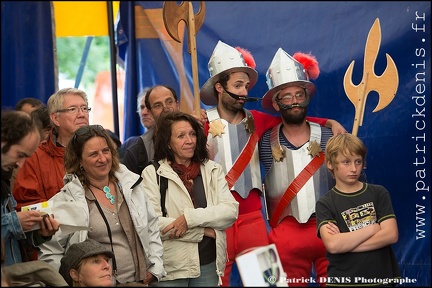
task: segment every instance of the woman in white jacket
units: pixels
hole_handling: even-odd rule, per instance
[[[86,230],[81,230],[71,234],[61,227],[59,232],[48,242],[42,246],[39,255],[39,259],[46,261],[58,269],[60,265],[60,260],[69,246],[75,243],[84,241],[88,238],[96,240],[114,253],[112,267],[115,272],[113,285],[140,285],[145,286],[157,281],[165,275],[162,259],[163,249],[159,231],[158,218],[143,189],[140,176],[128,170],[124,165],[120,164],[117,151],[112,140],[102,126],[97,125],[79,127],[66,149],[64,158],[66,173],[64,180],[65,186],[52,198],[53,204],[52,209],[54,216],[59,215],[58,219],[61,224],[65,223],[77,227],[86,227]]]
[[[171,112],[159,115],[155,136],[155,153],[154,160],[159,164],[147,166],[142,173],[145,190],[159,218],[159,225],[164,248],[163,262],[167,275],[154,285],[161,287],[202,287],[219,286],[220,278],[225,268],[226,256],[226,236],[224,230],[230,226],[236,221],[238,214],[238,203],[229,191],[221,165],[209,159],[205,135],[201,125],[193,116],[180,112]],[[161,192],[158,184],[162,181],[162,177],[168,178],[168,187],[165,193],[165,201],[161,204]],[[159,166],[156,172],[155,166]]]

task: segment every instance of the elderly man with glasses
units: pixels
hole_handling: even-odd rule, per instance
[[[64,186],[63,179],[65,174],[64,161],[63,159],[65,148],[74,135],[75,131],[81,127],[89,124],[89,113],[91,109],[88,105],[88,99],[86,93],[81,90],[73,88],[66,88],[58,91],[49,98],[47,105],[53,127],[48,139],[41,142],[33,155],[29,158],[18,172],[13,189],[13,195],[18,203],[17,208],[18,212],[24,206],[46,201],[55,195]]]

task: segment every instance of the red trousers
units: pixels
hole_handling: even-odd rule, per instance
[[[316,217],[311,217],[307,223],[300,224],[294,217],[288,216],[283,219],[275,228],[271,229],[269,236],[269,242],[275,244],[285,273],[287,274],[288,285],[296,287],[307,286],[310,280],[312,268],[313,264],[316,273],[317,279],[327,276],[327,268],[328,262],[326,258],[326,249],[321,239],[317,237],[316,226]],[[323,283],[319,286],[325,286]]]
[[[265,246],[269,244],[265,221],[260,210],[253,212],[239,215],[237,220],[231,227],[226,230],[227,240],[227,261],[226,266],[222,280],[222,287],[228,287],[233,263],[235,262],[235,258],[243,251],[250,248],[254,248],[260,246]]]

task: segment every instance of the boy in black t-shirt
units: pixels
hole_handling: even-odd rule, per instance
[[[398,228],[389,193],[383,186],[360,182],[359,178],[364,167],[367,149],[362,141],[357,136],[347,133],[334,136],[328,140],[326,147],[326,164],[336,181],[336,185],[319,199],[316,205],[317,229],[318,235],[322,240],[327,250],[326,256],[329,262],[327,270],[327,279],[320,279],[329,286],[342,284],[350,285],[380,284],[385,285],[397,284],[400,273],[394,253],[390,245],[398,241]]]

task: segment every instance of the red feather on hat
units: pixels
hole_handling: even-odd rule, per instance
[[[249,51],[243,48],[239,47],[235,47],[242,55],[244,59],[247,66],[252,68],[255,69],[256,65],[256,64],[252,55]]]
[[[293,58],[303,65],[303,66],[307,73],[309,77],[309,78],[314,80],[318,78],[320,72],[317,59],[313,55],[300,52],[296,52],[293,56]]]

